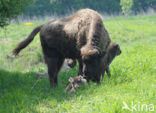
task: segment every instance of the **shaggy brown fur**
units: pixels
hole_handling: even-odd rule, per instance
[[[103,54],[106,50],[111,40],[107,31],[104,26],[102,18],[99,13],[93,10],[89,9],[83,9],[78,11],[74,14],[68,17],[61,19],[48,22],[35,28],[30,35],[13,50],[13,54],[16,55],[24,48],[33,40],[35,35],[40,31],[40,37],[42,48],[47,66],[48,66],[48,72],[50,81],[50,85],[52,88],[54,84],[57,84],[57,75],[63,63],[65,58],[79,59],[78,60],[80,65],[79,70],[82,70],[82,74],[86,76],[88,80],[92,80],[98,82],[100,81],[100,76],[102,72],[102,71],[99,64],[100,64],[102,60]]]
[[[115,43],[112,43],[112,45],[111,43],[107,49],[106,54],[103,60],[104,64],[104,69],[103,67],[104,70],[102,74],[102,78],[103,76],[104,78],[105,70],[106,72],[109,78],[110,76],[111,78],[111,74],[110,71],[109,66],[111,63],[115,58],[117,56],[121,54],[121,50],[119,44]]]
[[[104,62],[104,66],[103,67],[101,66],[103,68],[104,72],[102,73],[102,77],[104,77],[104,76],[105,70],[107,74],[110,78],[111,76],[111,75],[110,71],[109,66],[111,63],[115,58],[117,56],[121,54],[121,50],[119,44],[115,43],[113,43],[108,46],[108,47],[105,55],[102,62]],[[73,63],[77,61],[73,60],[72,62],[72,59],[69,59],[70,63],[71,66],[72,64],[72,69],[75,65],[75,63]],[[80,73],[82,73],[81,71]]]

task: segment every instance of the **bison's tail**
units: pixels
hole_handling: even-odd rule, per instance
[[[41,26],[36,27],[30,34],[26,39],[19,43],[19,45],[13,50],[12,54],[16,56],[16,54],[17,56],[19,52],[23,49],[34,39],[35,35],[39,32],[43,25],[39,25]]]

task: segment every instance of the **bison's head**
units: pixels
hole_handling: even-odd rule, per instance
[[[117,56],[121,54],[121,52],[122,52],[118,43],[113,43],[111,44],[110,44],[107,50],[112,56]]]
[[[83,76],[80,75],[75,77],[70,77],[69,80],[70,83],[67,85],[66,90],[72,92],[76,92],[74,91],[82,85],[88,82],[86,80]]]
[[[83,51],[82,49],[81,53],[82,51],[82,66],[83,64],[82,72],[84,76],[85,76],[87,80],[92,80],[96,82],[99,82],[100,81],[100,77],[103,71],[104,65],[103,66],[104,62],[103,64],[103,58],[105,54],[105,52],[102,52],[97,49],[91,49],[87,51]]]

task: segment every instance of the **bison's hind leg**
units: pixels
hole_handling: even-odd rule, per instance
[[[46,59],[46,61],[48,68],[48,73],[50,82],[50,86],[51,88],[55,86],[53,85],[57,85],[58,81],[57,80],[57,75],[63,63],[64,59],[62,59],[55,57],[49,57],[44,59]]]
[[[48,67],[48,72],[50,83],[50,87],[52,87],[57,84],[57,75],[64,61],[64,58],[62,57],[61,56],[57,50],[56,48],[50,47],[49,47],[47,42],[46,40],[47,38],[41,36],[40,39],[41,39],[41,43],[43,52],[45,59],[45,61]]]

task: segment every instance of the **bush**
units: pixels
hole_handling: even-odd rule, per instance
[[[147,11],[149,7],[150,8],[151,8],[155,10],[156,10],[156,0],[133,0],[134,2],[134,6],[133,4],[132,10],[136,13],[137,13],[141,11]]]
[[[121,0],[120,3],[122,11],[123,14],[126,15],[130,15],[132,12],[133,0]]]
[[[7,25],[10,19],[17,17],[20,13],[21,14],[25,7],[29,5],[29,2],[30,4],[32,0],[1,0],[0,3],[0,27],[3,27]]]

